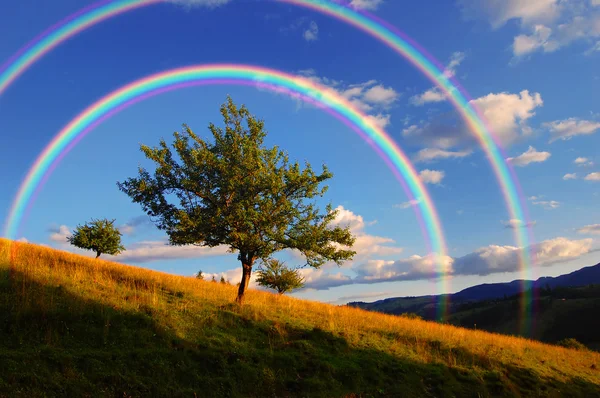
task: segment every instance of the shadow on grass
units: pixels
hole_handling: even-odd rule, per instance
[[[426,364],[396,357],[375,349],[358,349],[350,346],[345,339],[319,329],[305,330],[289,325],[277,325],[267,320],[255,321],[234,305],[212,309],[212,321],[199,324],[197,333],[181,338],[161,321],[153,308],[143,307],[136,311],[119,309],[84,298],[61,285],[43,285],[18,272],[0,271],[0,396],[90,396],[251,397],[403,397],[574,396],[589,397],[600,396],[600,386],[578,379],[565,382],[541,378],[531,370],[514,368],[456,349],[449,353],[463,363],[477,365],[481,370],[477,372],[467,365],[452,367],[441,364]],[[429,342],[430,349],[445,353],[443,343]]]

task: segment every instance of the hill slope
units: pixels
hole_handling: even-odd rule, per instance
[[[352,397],[553,396],[600,397],[600,355],[592,352],[571,350],[522,339],[381,314],[348,307],[338,307],[250,290],[245,306],[234,306],[235,287],[197,280],[88,258],[33,245],[0,239],[0,396],[151,396]]]

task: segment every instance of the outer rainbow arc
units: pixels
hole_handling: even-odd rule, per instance
[[[103,120],[130,105],[157,93],[189,85],[193,82],[210,84],[238,82],[270,88],[274,87],[314,101],[333,110],[353,125],[355,131],[366,133],[366,139],[382,156],[408,191],[409,197],[422,199],[413,207],[421,209],[421,214],[417,213],[422,228],[428,235],[440,262],[446,258],[446,246],[438,214],[424,185],[407,157],[394,141],[384,131],[352,105],[332,90],[318,85],[304,78],[265,68],[248,65],[223,65],[219,64],[179,68],[146,77],[129,84],[100,99],[81,113],[61,130],[53,139],[36,160],[20,187],[9,214],[5,234],[10,238],[15,238],[21,221],[35,194],[60,160],[86,134]]]

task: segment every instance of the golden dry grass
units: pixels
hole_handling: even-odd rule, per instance
[[[61,286],[71,294],[120,310],[152,313],[159,323],[181,338],[189,338],[195,330],[219,315],[219,309],[234,312],[251,321],[269,321],[272,325],[273,333],[284,341],[290,325],[297,329],[310,330],[316,328],[346,340],[350,348],[375,350],[414,363],[426,365],[439,364],[450,368],[467,370],[483,377],[485,372],[495,371],[502,373],[509,369],[525,369],[540,380],[551,380],[555,383],[570,383],[575,379],[600,387],[600,354],[592,351],[578,351],[521,338],[465,329],[447,325],[366,311],[352,307],[336,306],[253,290],[247,293],[245,304],[241,307],[233,305],[237,287],[185,277],[73,254],[36,245],[0,239],[0,269],[20,273],[23,288],[17,288],[18,312],[34,308],[38,311],[51,311],[53,304],[52,296],[28,294],[28,285]],[[182,322],[186,314],[195,316],[194,322]],[[208,304],[213,310],[203,311]],[[172,301],[173,294],[181,300]]]

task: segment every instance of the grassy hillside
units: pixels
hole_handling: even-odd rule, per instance
[[[0,239],[0,396],[14,397],[59,396],[159,396],[342,397],[401,397],[572,396],[591,397],[600,396],[600,354],[551,346],[532,341],[366,311],[348,307],[338,307],[250,290],[245,306],[234,306],[235,287],[87,258],[38,246]]]
[[[573,338],[593,349],[600,350],[600,285],[589,285],[576,287],[558,287],[549,292],[542,291],[539,298],[534,302],[534,326],[531,337],[537,340],[553,343],[568,338]],[[506,299],[484,301],[459,305],[447,321],[456,325],[481,329],[494,332],[519,335],[520,329],[520,324],[519,320],[521,296],[517,295]]]

